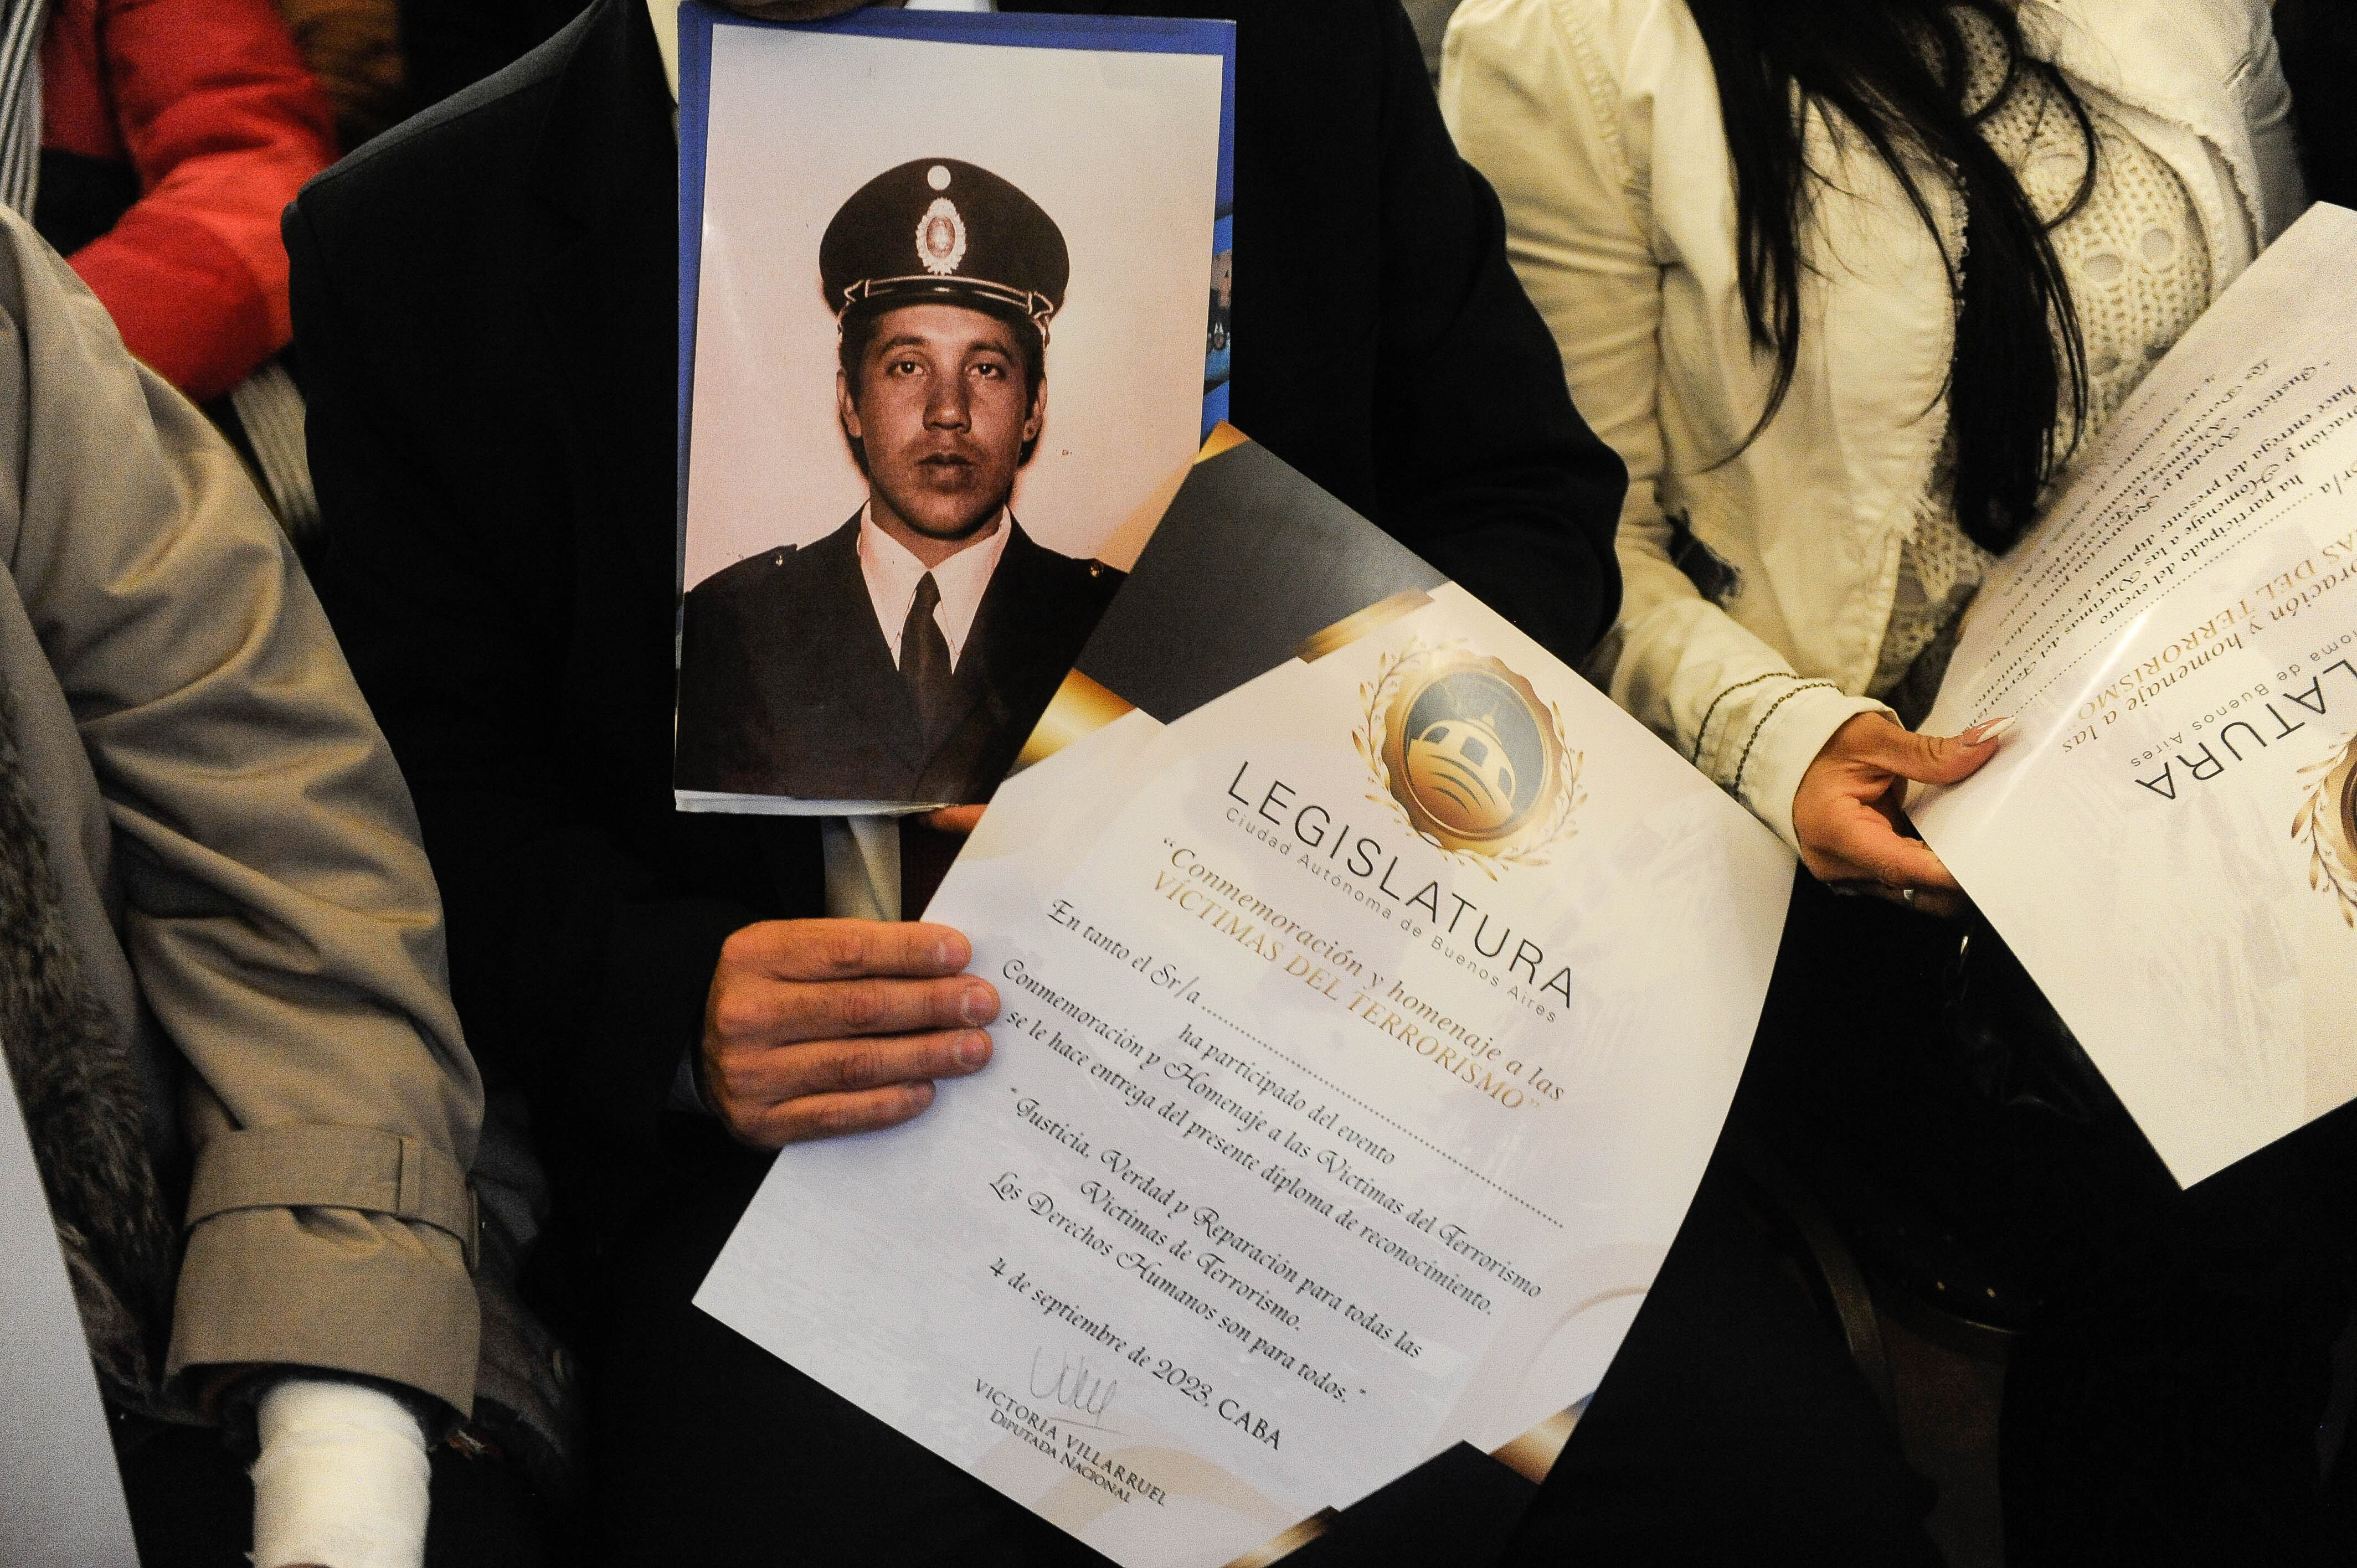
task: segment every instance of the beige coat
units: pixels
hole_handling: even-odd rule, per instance
[[[475,1216],[465,1174],[478,1138],[481,1091],[447,993],[441,915],[407,792],[306,582],[237,459],[192,406],[127,357],[105,312],[25,223],[0,210],[0,665],[13,724],[11,800],[39,842],[8,855],[16,883],[39,882],[37,911],[13,910],[12,995],[69,972],[96,1032],[50,1026],[6,1042],[11,1068],[47,1096],[102,1057],[129,1062],[164,1191],[187,1181],[186,1233],[164,1376],[226,1363],[295,1363],[389,1379],[466,1412],[475,1387],[479,1320],[469,1270]],[[54,1200],[84,1192],[100,1174],[45,1165]],[[63,933],[27,969],[27,929]]]
[[[1727,462],[1764,408],[1773,365],[1752,350],[1738,284],[1733,177],[1711,63],[1684,0],[1468,0],[1452,19],[1444,54],[1442,105],[1463,152],[1500,190],[1517,272],[1555,332],[1577,407],[1630,467],[1618,545],[1626,587],[1619,621],[1598,658],[1614,696],[1792,843],[1792,803],[1801,775],[1843,721],[1883,705],[1861,695],[1875,670],[1895,596],[1901,547],[1923,503],[1944,434],[1954,311],[1940,252],[1888,166],[1817,115],[1806,129],[1813,165],[1834,175],[1819,190],[1803,285],[1802,356],[1786,403],[1761,437]],[[2024,36],[2176,169],[2199,212],[2222,290],[2302,205],[2285,87],[2264,0],[2021,0]],[[1921,173],[1948,254],[1961,254],[1962,205],[1943,180]],[[1711,597],[1674,563],[1679,520],[1727,570],[1704,573]]]

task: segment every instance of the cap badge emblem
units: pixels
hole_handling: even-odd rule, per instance
[[[927,272],[939,276],[954,274],[967,250],[967,230],[957,209],[948,197],[937,197],[927,209],[917,227],[915,236],[918,258]]]

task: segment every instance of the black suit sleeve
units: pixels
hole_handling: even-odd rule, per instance
[[[296,326],[307,371],[309,458],[329,538],[318,584],[348,659],[408,779],[446,904],[455,991],[471,1045],[491,1079],[521,1080],[534,1102],[559,1179],[587,1174],[591,1205],[608,1217],[627,1209],[656,1152],[671,1078],[700,1031],[703,1004],[722,940],[760,915],[748,899],[681,894],[675,871],[598,822],[596,780],[567,736],[566,618],[571,562],[551,558],[532,570],[505,567],[488,541],[505,519],[483,517],[433,459],[429,410],[406,402],[371,361],[366,317],[339,297],[332,252],[299,202],[285,217]]]
[[[733,729],[756,711],[756,689],[738,622],[737,596],[727,593],[728,584],[711,580],[686,595],[683,612],[675,782],[683,789],[722,790]]]
[[[1566,661],[1577,663],[1608,629],[1619,606],[1620,578],[1612,544],[1626,479],[1620,457],[1588,430],[1571,403],[1553,338],[1510,267],[1502,209],[1489,184],[1458,156],[1439,113],[1411,25],[1397,5],[1382,5],[1383,25],[1382,313],[1375,444],[1387,530]]]

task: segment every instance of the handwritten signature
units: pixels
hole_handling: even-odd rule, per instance
[[[1032,1399],[1057,1403],[1092,1418],[1101,1418],[1113,1403],[1119,1383],[1094,1371],[1086,1359],[1064,1355],[1059,1363],[1042,1364],[1047,1354],[1044,1348],[1034,1351],[1028,1389]]]

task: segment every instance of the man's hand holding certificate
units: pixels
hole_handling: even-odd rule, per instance
[[[990,1038],[980,1027],[998,1015],[993,988],[961,972],[972,955],[969,941],[957,930],[925,924],[832,919],[764,922],[740,929],[724,944],[708,995],[696,1069],[703,1099],[736,1139],[762,1147],[862,1132],[903,1122],[931,1104],[935,1081],[976,1070],[990,1058]]]
[[[1764,830],[1542,649],[1258,448],[1213,440],[927,915],[973,934],[975,970],[1001,993],[994,1059],[907,1128],[786,1151],[697,1298],[726,1322],[1122,1563],[1218,1564],[1364,1495],[1460,1440],[1495,1450],[1592,1391],[1684,1213],[1738,1076],[1773,958],[1792,862]]]

